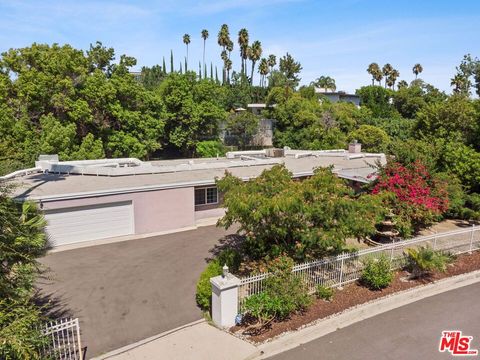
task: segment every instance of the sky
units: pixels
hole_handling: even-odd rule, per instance
[[[72,0],[56,1],[22,0],[10,1],[0,0],[0,51],[28,46],[34,42],[68,44],[84,50],[97,41],[115,49],[117,60],[122,53],[135,57],[138,62],[136,69],[161,63],[164,55],[168,65],[170,50],[174,51],[176,66],[187,55],[182,39],[183,34],[190,33],[189,60],[190,68],[197,69],[202,56],[203,44],[200,33],[203,28],[209,30],[210,36],[206,45],[206,60],[218,65],[221,74],[220,49],[215,39],[222,23],[228,24],[235,47],[232,56],[234,70],[240,67],[239,50],[236,40],[238,32],[243,26],[249,30],[250,40],[261,40],[264,56],[273,53],[279,57],[288,52],[302,64],[301,83],[306,84],[324,74],[336,79],[337,89],[351,92],[371,81],[366,69],[371,62],[390,63],[400,71],[400,79],[413,80],[412,65],[420,62],[425,69],[420,78],[450,93],[450,80],[465,53],[480,57],[480,1],[476,0],[379,0],[249,0],[227,1],[212,0],[194,1],[181,0],[135,1],[112,1]],[[260,81],[257,73],[254,82]]]

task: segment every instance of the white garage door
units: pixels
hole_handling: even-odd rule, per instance
[[[45,211],[45,218],[47,222],[46,230],[52,245],[61,245],[125,235],[134,234],[133,206],[131,202],[120,202],[118,203],[113,203],[49,210]]]

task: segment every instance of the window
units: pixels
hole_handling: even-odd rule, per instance
[[[216,187],[208,187],[210,188],[205,188],[195,189],[195,205],[217,204],[218,202],[218,192]]]

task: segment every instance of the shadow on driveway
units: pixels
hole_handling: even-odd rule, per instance
[[[98,355],[202,318],[202,314],[195,304],[195,288],[200,272],[204,269],[207,259],[211,257],[224,237],[235,232],[218,229],[213,225],[195,230],[147,238],[54,253],[48,255],[39,261],[49,270],[38,282],[41,296],[47,301],[51,299],[57,309],[75,317],[79,317],[82,334],[82,343],[88,347],[87,358]]]

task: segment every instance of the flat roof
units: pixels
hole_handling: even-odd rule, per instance
[[[196,161],[204,160],[208,167],[196,169],[148,174],[130,174],[123,176],[103,176],[72,174],[60,174],[37,172],[10,180],[19,186],[15,187],[14,195],[19,199],[25,199],[49,201],[135,192],[196,186],[205,186],[214,184],[216,179],[224,176],[226,170],[236,176],[246,180],[259,176],[263,170],[268,169],[276,164],[283,163],[293,173],[294,177],[310,176],[315,168],[333,166],[333,171],[343,178],[365,183],[369,182],[376,173],[375,166],[378,162],[385,164],[386,160],[384,154],[352,154],[345,152],[315,154],[321,152],[294,151],[288,156],[264,159],[269,161],[250,162],[246,161],[244,166],[223,166],[232,160],[226,158],[202,159],[194,159]],[[182,164],[191,159],[152,161],[152,166],[172,166],[176,164]],[[218,163],[219,167],[210,166]]]

